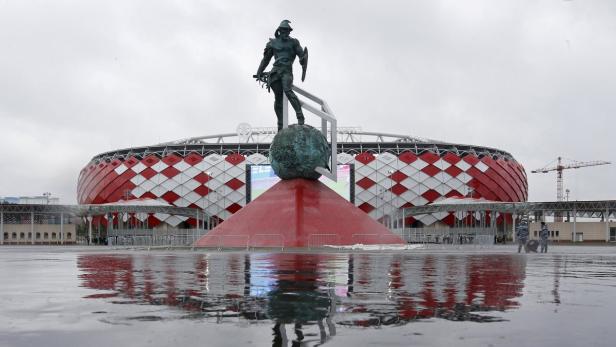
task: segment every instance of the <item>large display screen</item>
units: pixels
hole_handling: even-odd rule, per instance
[[[249,165],[249,170],[246,171],[249,173],[248,181],[250,186],[249,194],[247,194],[247,202],[255,199],[275,184],[281,180],[277,177],[270,165]],[[354,179],[353,170],[353,165],[349,164],[337,165],[337,175],[338,179],[336,183],[327,178],[322,176],[319,180],[347,200],[353,202],[352,198],[351,183]]]

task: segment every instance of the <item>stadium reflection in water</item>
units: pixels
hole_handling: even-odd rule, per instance
[[[436,318],[457,321],[489,322],[502,321],[498,312],[518,307],[517,298],[522,295],[526,258],[513,255],[427,255],[368,254],[216,253],[200,254],[158,255],[154,254],[110,255],[91,254],[79,255],[78,263],[82,285],[99,291],[86,298],[109,300],[119,304],[132,303],[170,306],[182,309],[182,318],[203,320],[205,324],[233,322],[240,320],[270,321],[273,332],[273,345],[322,344],[336,336],[336,330],[349,326],[362,327],[385,325],[402,325],[426,318]],[[124,317],[133,320],[156,320],[165,318],[156,316]]]

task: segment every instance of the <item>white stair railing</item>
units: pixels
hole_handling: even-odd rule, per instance
[[[321,118],[321,132],[327,139],[328,135],[328,122],[329,124],[329,132],[331,155],[329,163],[329,169],[321,167],[317,167],[315,171],[332,180],[337,182],[337,121],[333,113],[326,102],[318,97],[294,85],[293,85],[292,89],[298,94],[310,100],[320,106],[320,109],[312,105],[307,103],[300,99],[300,103],[302,108]],[[288,128],[288,100],[285,93],[283,93],[283,128]]]

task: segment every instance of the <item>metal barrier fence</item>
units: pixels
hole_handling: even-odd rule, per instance
[[[217,248],[218,250],[235,248],[236,249],[265,248],[271,248],[284,250],[285,246],[286,246],[284,236],[281,234],[255,234],[252,238],[248,235],[209,235],[205,234],[203,238],[208,245],[209,243],[209,248]]]
[[[445,228],[441,229],[423,228],[407,228],[405,229],[392,229],[392,231],[402,238],[408,243],[420,243],[425,244],[429,243],[459,245],[463,244],[482,245],[493,245],[495,242],[495,236],[497,232],[496,228]]]
[[[320,234],[310,234],[308,240],[308,248],[322,247],[327,245],[338,244],[340,237],[338,234],[330,233],[324,233]]]
[[[109,246],[168,246],[191,247],[193,243],[203,237],[214,248],[220,249],[227,248],[245,249],[256,248],[278,248],[283,249],[288,246],[283,235],[272,233],[257,234],[251,237],[247,235],[206,235],[210,230],[198,229],[164,230],[138,229],[130,229],[126,230],[116,229],[109,233],[107,238]],[[496,228],[446,228],[441,229],[421,228],[408,228],[406,229],[391,229],[397,235],[384,235],[364,233],[353,234],[351,244],[395,244],[399,242],[399,237],[408,243],[425,244],[464,245],[463,244],[487,246],[494,244]],[[316,248],[340,244],[340,235],[333,233],[316,233],[308,236],[308,248]]]
[[[207,233],[210,230],[196,229],[162,230],[140,229],[129,229],[125,230],[119,229],[114,229],[107,234],[108,246],[192,246],[193,243]]]

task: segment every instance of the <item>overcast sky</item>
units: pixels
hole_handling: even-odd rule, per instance
[[[48,191],[65,203],[74,203],[78,172],[97,153],[134,146],[141,146],[193,136],[234,132],[238,123],[247,122],[254,126],[274,126],[273,95],[258,87],[253,78],[266,43],[282,19],[291,19],[292,35],[311,51],[307,82],[299,83],[299,65],[295,66],[297,83],[327,100],[342,126],[358,126],[367,131],[401,133],[445,141],[488,146],[508,151],[527,168],[530,201],[555,200],[557,174],[530,174],[530,170],[544,166],[559,156],[582,161],[599,160],[616,161],[616,0],[541,0],[275,1],[151,1],[62,1],[0,0],[0,196],[39,195]],[[616,164],[564,171],[565,183],[572,199],[616,199]]]

